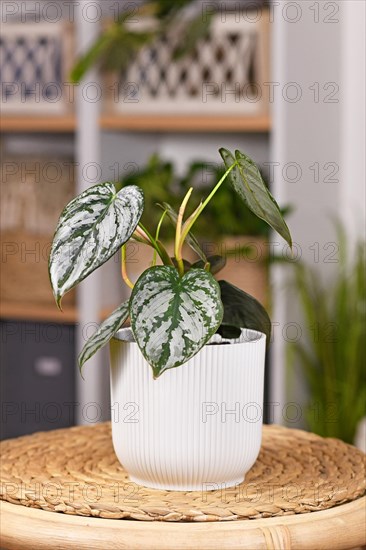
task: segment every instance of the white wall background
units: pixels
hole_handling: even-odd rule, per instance
[[[274,182],[274,193],[282,201],[291,203],[295,210],[288,222],[304,261],[318,270],[320,276],[330,284],[338,269],[337,237],[331,217],[335,216],[343,222],[350,237],[354,239],[357,234],[365,234],[365,2],[348,0],[335,2],[302,2],[289,9],[290,2],[280,2],[274,24],[272,79],[277,85],[273,105],[274,128],[272,144],[272,161],[277,163]],[[284,284],[286,271],[282,268],[275,268],[272,281],[276,289],[273,320],[279,323],[273,348],[273,379],[271,401],[281,404],[275,410],[274,421],[284,423],[283,406],[290,402],[302,403],[304,397],[303,380],[295,365],[291,375],[291,387],[287,389],[285,363],[286,343],[283,331],[289,323],[295,323],[305,329],[295,298]],[[291,338],[296,337],[296,329],[284,334]]]
[[[342,94],[343,99],[342,106],[340,143],[341,147],[341,176],[340,197],[341,215],[351,237],[355,238],[359,235],[365,236],[366,226],[366,164],[365,160],[366,142],[365,136],[366,104],[366,2],[357,0],[349,0],[342,3],[342,15],[343,23],[341,33],[341,54],[340,58],[341,70]]]

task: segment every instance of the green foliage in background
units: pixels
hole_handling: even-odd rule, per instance
[[[163,160],[156,154],[151,156],[146,165],[137,171],[134,171],[120,180],[123,187],[131,185],[136,185],[144,191],[145,207],[142,218],[144,225],[151,227],[157,226],[161,213],[156,207],[157,204],[169,203],[174,210],[178,210],[180,203],[180,196],[177,189],[175,172],[173,163]],[[173,229],[167,225],[165,232],[166,237],[173,237]]]
[[[75,83],[79,82],[91,68],[98,67],[106,71],[115,71],[123,73],[134,59],[142,47],[150,45],[153,41],[164,36],[173,25],[174,31],[180,40],[173,57],[178,58],[191,53],[194,49],[198,40],[206,35],[209,29],[212,16],[211,12],[202,17],[201,9],[194,9],[187,14],[187,8],[195,6],[195,0],[145,0],[139,5],[134,4],[134,10],[130,12],[125,12],[101,32],[99,36],[87,52],[78,59],[71,73],[71,80]],[[155,24],[153,28],[144,30],[136,24],[142,18],[154,18]]]
[[[346,238],[343,230],[339,228],[340,254],[339,273],[333,285],[328,282],[321,282],[318,273],[302,264],[295,264],[295,283],[300,299],[307,327],[309,331],[307,344],[298,341],[289,346],[289,364],[293,364],[295,358],[299,360],[309,388],[310,396],[307,412],[307,420],[310,430],[320,435],[339,438],[349,443],[353,443],[357,424],[366,413],[366,380],[365,357],[366,327],[366,270],[365,241],[358,242],[354,256],[347,246]]]
[[[153,155],[142,169],[125,177],[121,181],[122,185],[137,185],[144,191],[145,201],[145,210],[143,216],[144,223],[149,226],[157,223],[157,214],[155,204],[169,203],[174,209],[178,210],[179,204],[179,197],[187,192],[190,187],[194,187],[199,192],[202,188],[202,196],[206,194],[207,189],[210,189],[215,182],[220,180],[225,171],[224,166],[202,161],[196,161],[190,164],[183,176],[179,177],[173,163],[162,159],[157,155]],[[216,240],[225,236],[239,236],[246,235],[268,237],[269,229],[267,224],[255,215],[244,205],[238,199],[234,189],[230,186],[222,186],[216,196],[216,200],[209,203],[206,208],[204,217],[200,217],[195,224],[195,232],[200,238]],[[284,209],[281,213],[286,214],[289,209]]]

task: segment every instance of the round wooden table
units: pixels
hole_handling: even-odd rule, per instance
[[[158,491],[132,484],[113,453],[109,423],[91,427],[80,427],[35,434],[1,443],[1,549],[53,549],[104,550],[115,549],[138,550],[236,550],[322,550],[345,550],[363,547],[366,540],[365,454],[335,439],[326,439],[301,431],[265,425],[260,456],[243,484],[230,489],[217,488],[213,491],[192,492]]]

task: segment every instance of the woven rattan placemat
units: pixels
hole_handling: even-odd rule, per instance
[[[336,439],[326,439],[303,431],[274,426],[264,426],[262,448],[257,462],[247,475],[244,483],[233,488],[211,491],[179,492],[148,489],[130,482],[126,473],[118,462],[113,450],[109,422],[91,427],[79,427],[45,432],[1,442],[1,499],[14,503],[50,511],[79,515],[119,519],[174,521],[214,521],[252,519],[275,516],[280,516],[322,510],[353,500],[365,494],[365,455],[360,451]]]

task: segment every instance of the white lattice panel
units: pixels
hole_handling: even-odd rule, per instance
[[[265,92],[262,84],[266,79],[265,73],[267,36],[266,14],[265,10],[256,22],[240,20],[234,15],[225,17],[224,22],[220,16],[214,18],[208,36],[200,40],[192,54],[178,60],[173,59],[174,52],[179,42],[179,34],[173,31],[141,50],[122,77],[115,107],[117,111],[125,113],[200,114],[204,113],[211,114],[258,114],[264,110],[266,105]]]
[[[0,95],[1,109],[3,113],[49,113],[62,114],[68,110],[68,95],[65,89],[65,80],[70,67],[71,33],[70,26],[58,21],[53,23],[7,23],[2,25],[0,41]]]

